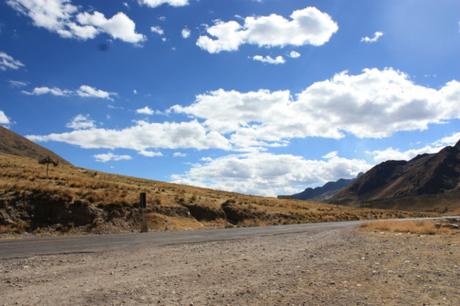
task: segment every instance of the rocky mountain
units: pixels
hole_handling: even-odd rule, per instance
[[[70,163],[65,160],[61,157],[53,152],[33,142],[22,136],[17,134],[10,130],[0,126],[0,153],[8,154],[13,155],[35,159],[37,160],[48,156],[54,160],[62,164],[70,165]]]
[[[356,179],[340,179],[333,182],[329,182],[324,185],[320,187],[312,188],[308,188],[301,192],[296,194],[285,196],[278,196],[278,198],[285,199],[309,200],[325,201],[333,197],[336,192],[344,188],[352,183]]]
[[[330,202],[340,204],[349,204],[362,206],[383,207],[378,203],[385,203],[393,209],[397,200],[404,199],[407,201],[399,201],[399,203],[404,202],[407,207],[413,204],[407,199],[413,199],[413,202],[420,202],[420,199],[440,199],[445,196],[451,198],[454,204],[460,206],[460,197],[454,196],[460,193],[460,141],[454,146],[449,146],[434,154],[425,154],[419,155],[409,161],[387,161],[377,165],[361,176],[354,182],[347,187],[341,190],[331,198]]]

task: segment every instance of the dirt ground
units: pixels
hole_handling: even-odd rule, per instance
[[[460,235],[423,235],[395,233],[369,232],[352,228],[344,230],[333,230],[313,235],[295,234],[260,237],[242,240],[150,248],[94,254],[79,254],[0,260],[0,305],[200,305],[460,305]]]

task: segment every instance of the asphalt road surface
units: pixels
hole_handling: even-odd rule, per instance
[[[144,246],[159,246],[196,243],[241,239],[258,236],[292,234],[293,233],[304,233],[308,235],[312,235],[326,231],[355,226],[365,221],[348,221],[346,222],[336,222],[303,224],[257,227],[203,230],[168,232],[131,233],[119,234],[95,235],[77,236],[38,238],[0,241],[0,259],[5,258],[18,258],[42,255],[66,254],[71,253],[90,253],[126,249]]]

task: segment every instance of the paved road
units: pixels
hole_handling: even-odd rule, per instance
[[[185,231],[171,232],[130,233],[120,234],[75,236],[52,238],[38,238],[15,240],[8,240],[0,241],[0,259],[9,258],[17,258],[44,255],[72,253],[82,253],[107,251],[145,246],[158,246],[193,243],[241,239],[258,236],[290,234],[291,233],[304,233],[308,235],[312,235],[324,231],[356,226],[365,221],[349,221],[347,222],[336,222],[305,224],[275,226],[242,228]]]

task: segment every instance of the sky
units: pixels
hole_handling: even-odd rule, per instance
[[[291,194],[341,178],[351,178],[383,161],[391,159],[409,159],[419,154],[436,152],[445,146],[455,144],[460,138],[460,0],[309,1],[301,0],[156,0],[96,1],[56,0],[5,0],[0,3],[0,124],[54,151],[77,166],[133,176],[259,195]]]

